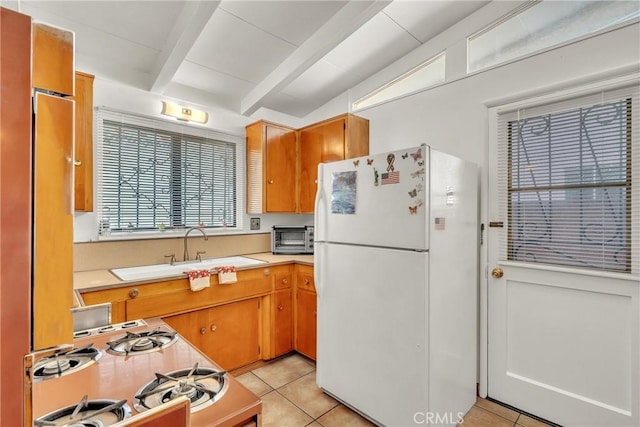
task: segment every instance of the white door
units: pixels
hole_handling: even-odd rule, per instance
[[[558,105],[512,112],[497,108],[490,111],[490,153],[487,266],[488,318],[488,396],[548,420],[567,426],[638,426],[640,405],[640,286],[638,254],[639,215],[638,138],[627,133],[630,128],[618,124],[628,122],[632,98],[636,109],[636,97],[623,95],[621,102],[570,112],[576,105]],[[602,132],[622,138],[599,138]],[[554,139],[556,134],[565,132],[561,140]],[[616,125],[614,114],[623,115]],[[589,104],[589,99],[571,102]],[[605,97],[599,92],[598,101]]]

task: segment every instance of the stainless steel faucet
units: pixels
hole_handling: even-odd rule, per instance
[[[205,232],[201,227],[192,227],[186,231],[184,238],[184,247],[183,260],[188,262],[189,258],[187,239],[191,231],[197,230],[200,231],[203,235],[204,236],[204,240],[208,240],[208,237]]]

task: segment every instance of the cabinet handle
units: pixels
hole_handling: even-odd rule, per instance
[[[267,276],[271,275],[270,274],[270,270],[269,269],[265,269],[264,271],[264,275]]]
[[[212,332],[216,331],[217,327],[215,324],[212,324],[210,328]]]
[[[268,182],[268,184],[273,184],[274,183],[273,179],[269,179]]]
[[[288,283],[288,279],[284,278],[283,280],[282,278],[282,284],[287,285]]]
[[[82,165],[82,161],[78,160],[74,160],[74,166],[80,166]]]
[[[282,304],[279,304],[277,308],[278,308],[279,311],[282,311],[284,308]]]
[[[206,329],[204,327],[200,329],[200,332],[203,336],[206,332]]]
[[[308,285],[310,284],[310,280],[308,279],[304,279],[305,284]]]
[[[129,291],[129,296],[132,298],[136,298],[139,294],[139,290],[136,288],[134,288]]]

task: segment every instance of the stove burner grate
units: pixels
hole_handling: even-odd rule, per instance
[[[34,381],[40,381],[65,375],[76,371],[89,365],[100,358],[102,354],[90,344],[89,345],[54,354],[54,355],[42,358],[36,362],[33,368],[33,375]]]
[[[175,371],[165,374],[156,373],[156,379],[144,385],[134,396],[135,402],[134,407],[141,412],[153,408],[181,396],[185,396],[191,400],[191,412],[196,412],[212,404],[221,398],[228,388],[229,384],[226,380],[226,372],[216,370],[212,368],[199,368],[197,362],[193,368]]]
[[[174,343],[177,339],[177,333],[163,330],[159,328],[150,331],[134,333],[129,331],[122,337],[114,341],[107,342],[108,347],[107,351],[114,354],[123,355],[127,355],[144,353],[152,351],[160,350]]]
[[[125,419],[131,415],[131,408],[126,404],[126,400],[88,400],[86,394],[78,404],[62,408],[41,417],[34,421],[34,427],[54,426],[75,427],[107,427]]]

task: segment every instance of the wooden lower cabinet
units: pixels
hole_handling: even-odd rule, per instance
[[[209,357],[226,370],[231,370],[256,361],[260,359],[259,314],[259,297],[231,303],[174,316],[165,317],[163,320]]]
[[[211,287],[198,292],[191,292],[187,279],[174,279],[154,283],[131,285],[122,287],[84,292],[82,297],[86,305],[110,302],[112,306],[112,324],[130,320],[160,317],[186,339],[224,368],[230,370],[249,364],[261,359],[268,360],[282,355],[294,350],[315,360],[316,356],[316,296],[313,278],[313,266],[293,263],[238,271],[238,283],[230,285],[218,285],[216,275],[211,277]]]
[[[292,299],[291,288],[274,292],[274,328],[273,332],[274,336],[274,357],[290,352],[293,348],[293,318]]]
[[[295,349],[300,353],[312,359],[316,360],[316,348],[317,334],[316,327],[317,305],[317,297],[315,292],[302,291],[300,289],[297,293],[296,304],[297,315],[296,318],[296,338]]]
[[[296,351],[310,358],[315,360],[317,352],[316,348],[317,344],[317,296],[315,290],[313,270],[313,266],[301,265],[297,265],[297,270],[295,300],[295,311],[294,315],[295,323],[295,338],[294,347]]]

